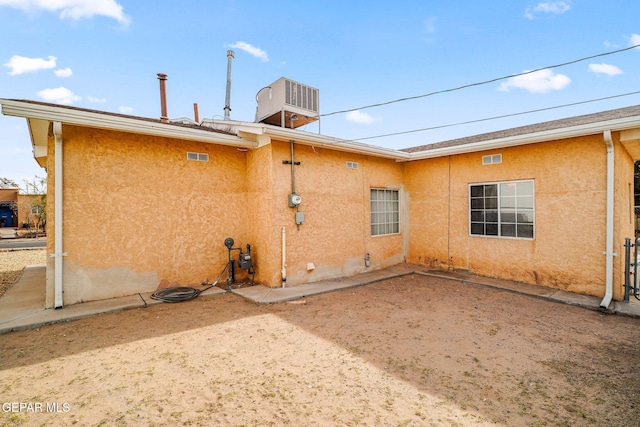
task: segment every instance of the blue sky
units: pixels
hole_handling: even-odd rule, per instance
[[[283,76],[319,89],[321,115],[354,108],[358,111],[324,116],[319,122],[322,134],[348,139],[365,138],[524,112],[640,91],[640,49],[629,50],[561,67],[547,67],[640,44],[640,4],[637,0],[489,1],[342,1],[304,2],[222,0],[214,1],[80,0],[0,0],[0,98],[36,100],[147,117],[160,117],[158,73],[166,73],[169,118],[193,117],[193,103],[199,103],[200,118],[223,118],[228,48],[234,50],[231,102],[232,120],[254,121],[257,91]],[[640,104],[640,93],[616,98],[506,118],[380,138],[362,139],[365,143],[394,148],[403,148],[526,124]],[[44,173],[33,160],[26,120],[0,115],[0,175],[19,182]],[[375,108],[360,108],[373,104],[445,90],[545,67],[536,73]],[[318,123],[310,125],[304,130],[318,133]]]

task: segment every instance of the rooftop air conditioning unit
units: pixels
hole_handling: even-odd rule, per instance
[[[257,103],[256,122],[265,123],[283,127],[296,128],[315,121],[319,119],[319,93],[318,89],[307,86],[286,78],[281,78],[270,85],[260,90],[257,95]]]

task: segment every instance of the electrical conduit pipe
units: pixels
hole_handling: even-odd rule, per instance
[[[284,289],[286,282],[286,232],[286,228],[282,226],[282,261],[281,270],[282,282],[282,286]]]
[[[616,254],[613,253],[614,225],[614,145],[612,139],[610,130],[605,130],[603,134],[604,141],[607,149],[607,180],[606,219],[606,250],[602,253],[606,256],[605,273],[605,294],[600,304],[600,308],[607,309],[613,297],[613,258]]]

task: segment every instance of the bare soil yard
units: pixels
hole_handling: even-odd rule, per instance
[[[640,426],[640,320],[597,312],[506,292],[440,279],[414,275],[305,299],[307,303],[258,306],[230,293],[176,304],[160,304],[143,309],[121,312],[0,336],[0,425],[98,426],[174,426],[178,425],[291,426],[465,426],[488,425],[513,426]]]

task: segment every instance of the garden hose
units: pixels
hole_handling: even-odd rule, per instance
[[[203,292],[217,285],[217,284],[224,273],[227,269],[229,262],[226,263],[222,271],[213,283],[204,289],[198,289],[191,287],[173,287],[156,290],[151,296],[151,298],[160,301],[173,303],[187,301],[196,298]],[[206,281],[203,285],[207,285]]]

